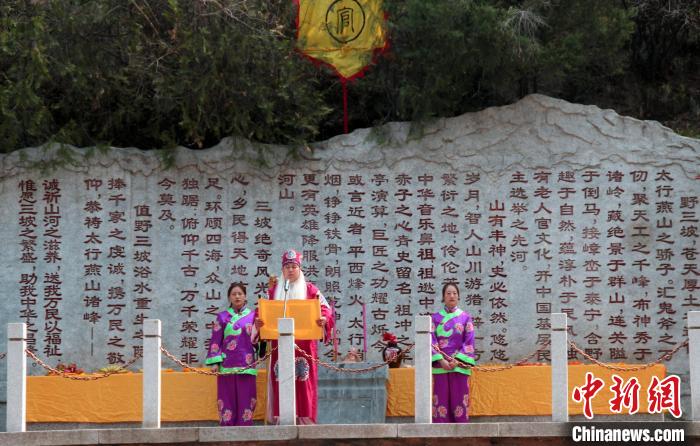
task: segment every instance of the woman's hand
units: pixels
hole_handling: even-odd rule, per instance
[[[321,318],[316,321],[317,325],[323,327],[325,326],[327,322],[327,318],[323,316]]]
[[[259,329],[264,325],[264,321],[261,319],[256,318],[254,323],[256,328]]]
[[[219,364],[213,364],[211,367],[211,371],[217,373],[219,370]]]
[[[451,370],[455,368],[456,364],[456,362],[449,362],[445,359],[441,359],[439,362],[443,369],[447,370]]]
[[[270,275],[268,281],[268,289],[271,289],[277,284],[278,280],[276,275]]]

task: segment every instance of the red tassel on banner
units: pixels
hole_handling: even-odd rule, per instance
[[[343,123],[344,133],[347,134],[349,130],[348,117],[348,109],[347,86],[347,81],[345,78],[341,78],[342,91],[343,97]]]

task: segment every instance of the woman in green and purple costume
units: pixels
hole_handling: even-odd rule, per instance
[[[432,315],[432,344],[438,348],[432,348],[433,398],[433,423],[463,423],[468,421],[469,395],[469,385],[468,380],[472,369],[463,365],[475,365],[474,352],[474,329],[471,316],[466,312],[458,308],[459,298],[459,291],[456,283],[446,283],[443,288],[442,292],[444,308],[438,312]]]
[[[205,364],[211,366],[212,370],[224,374],[217,376],[217,402],[220,426],[252,426],[253,413],[256,406],[256,376],[257,372],[255,368],[244,369],[254,363],[255,347],[257,332],[254,326],[255,312],[246,307],[246,289],[243,283],[233,283],[228,290],[228,296],[230,307],[225,311],[218,313],[213,325],[209,349]]]

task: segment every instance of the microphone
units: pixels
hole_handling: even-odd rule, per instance
[[[290,284],[289,279],[286,279],[284,283],[284,300],[283,313],[283,317],[286,318],[287,317],[286,312],[288,296],[288,293]]]

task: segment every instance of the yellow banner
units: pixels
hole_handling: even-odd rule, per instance
[[[386,43],[386,34],[381,0],[298,0],[299,7],[297,31],[297,49],[309,57],[331,65],[342,78],[351,78],[372,62],[373,51],[384,47]]]
[[[323,330],[317,323],[321,316],[319,299],[306,299],[304,300],[287,300],[287,318],[294,318],[294,338],[300,340],[315,340],[322,339],[323,335]],[[264,323],[260,332],[260,337],[265,340],[278,339],[279,334],[278,329],[278,319],[283,317],[284,301],[279,301],[263,299],[259,299],[258,304],[259,314]]]

